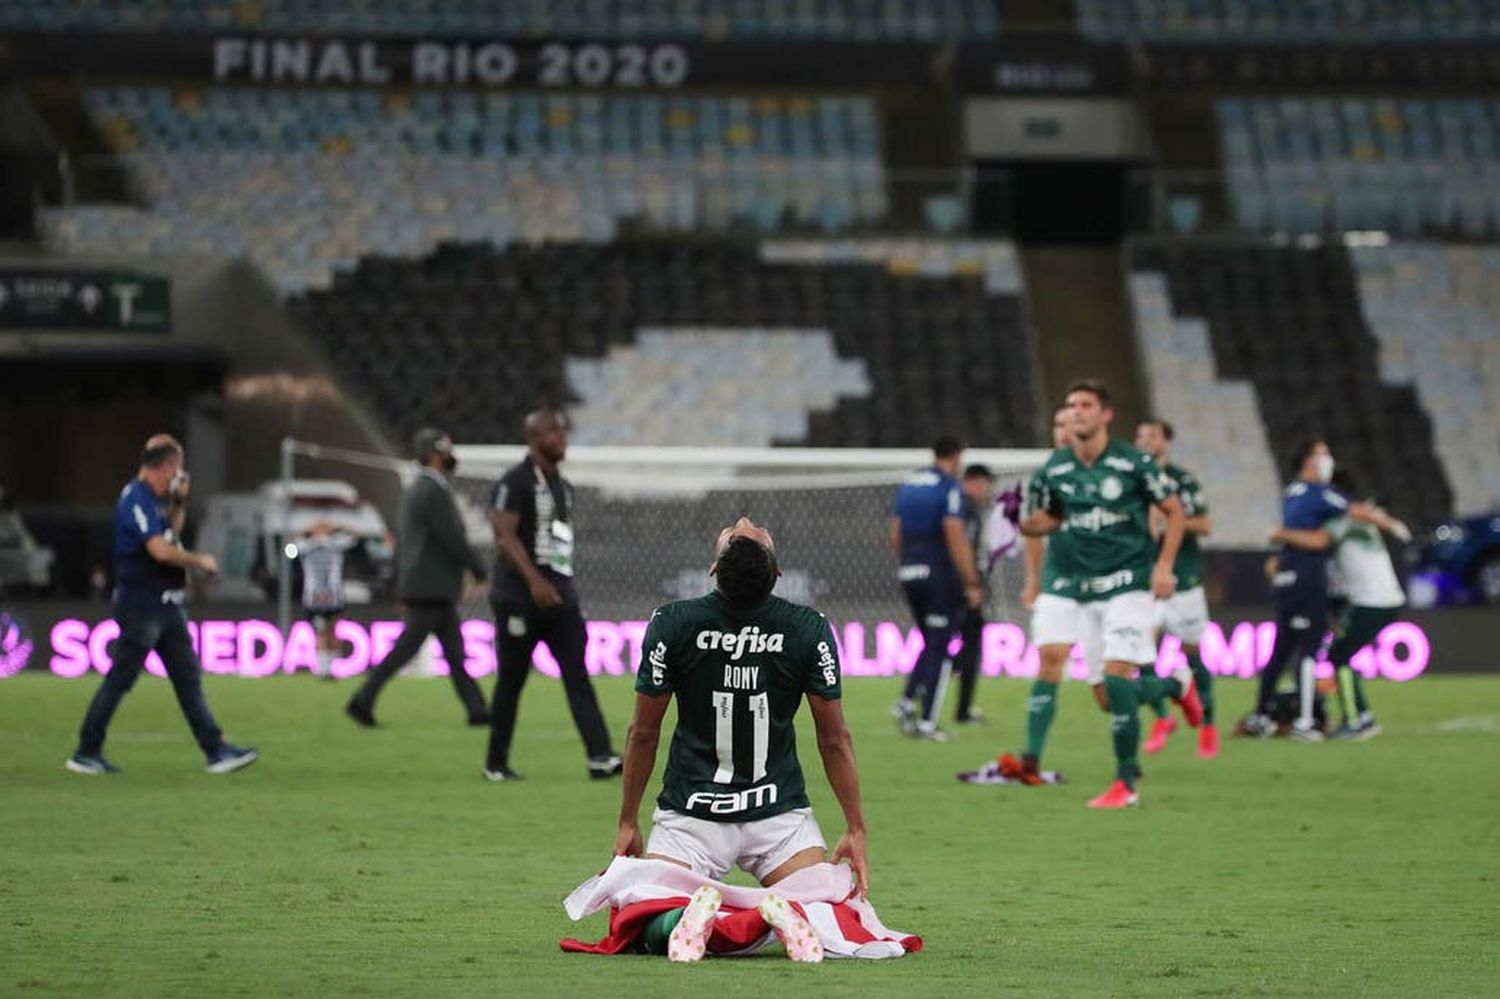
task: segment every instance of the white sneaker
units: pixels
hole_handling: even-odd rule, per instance
[[[710,885],[703,885],[695,891],[677,924],[672,931],[668,940],[667,955],[670,962],[693,962],[701,960],[705,954],[707,941],[721,904],[721,893]]]
[[[794,961],[808,963],[822,962],[824,955],[824,949],[821,941],[809,923],[785,900],[773,893],[767,895],[758,907],[759,913],[772,928],[785,948],[788,958]]]
[[[1322,742],[1325,738],[1324,733],[1311,725],[1298,722],[1293,725],[1289,735],[1292,740],[1301,742],[1314,743]]]

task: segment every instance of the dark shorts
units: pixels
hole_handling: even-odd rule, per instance
[[[1401,608],[1377,608],[1349,605],[1341,615],[1335,630],[1335,636],[1328,653],[1328,660],[1336,666],[1346,664],[1364,647],[1372,642],[1386,626],[1394,622]]]
[[[934,576],[925,579],[911,580],[902,583],[903,590],[918,627],[924,629],[958,629],[967,613],[962,588],[956,579],[942,576]]]

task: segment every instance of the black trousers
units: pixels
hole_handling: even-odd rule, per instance
[[[1300,663],[1307,657],[1316,658],[1328,626],[1328,601],[1326,590],[1322,586],[1284,587],[1275,591],[1276,639],[1269,659],[1259,679],[1256,712],[1274,716],[1277,683],[1288,666],[1300,680]]]
[[[429,634],[436,634],[450,669],[450,679],[472,722],[482,722],[485,717],[484,698],[477,683],[468,674],[465,667],[466,660],[457,609],[452,602],[422,602],[407,602],[404,617],[404,628],[388,655],[371,672],[352,699],[372,711],[382,688],[419,651]]]
[[[959,694],[955,717],[959,721],[966,721],[973,704],[973,699],[980,668],[980,648],[982,632],[986,622],[982,610],[968,609],[965,614],[961,630],[962,647],[954,660],[954,668],[959,677]]]
[[[200,663],[192,645],[184,612],[179,606],[168,604],[149,607],[116,607],[113,613],[121,631],[112,649],[112,665],[91,702],[80,730],[78,752],[82,755],[99,755],[105,738],[108,726],[120,702],[135,684],[151,651],[158,651],[182,712],[197,742],[206,755],[214,754],[223,744],[222,735],[202,692]]]
[[[530,674],[532,655],[538,642],[544,642],[558,663],[569,709],[589,757],[613,755],[610,738],[585,666],[586,626],[578,605],[570,604],[543,610],[530,605],[514,606],[492,601],[495,618],[498,676],[490,713],[491,728],[486,764],[491,771],[507,767],[522,688]]]

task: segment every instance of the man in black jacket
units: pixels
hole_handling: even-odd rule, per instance
[[[585,666],[586,628],[573,578],[573,489],[557,470],[566,453],[568,429],[565,415],[545,408],[529,414],[524,423],[529,455],[498,480],[493,491],[490,515],[497,545],[497,568],[490,600],[495,614],[498,674],[491,714],[491,733],[483,776],[492,781],[514,780],[521,776],[509,767],[509,753],[521,689],[531,669],[532,655],[538,642],[545,642],[557,662],[573,719],[586,748],[588,774],[596,779],[618,775],[623,763],[614,751]]]
[[[403,496],[398,543],[398,596],[404,606],[404,630],[391,650],[347,704],[344,711],[360,725],[374,726],[374,705],[382,686],[416,654],[429,634],[436,634],[450,669],[450,678],[473,726],[488,723],[483,697],[476,682],[467,674],[457,604],[461,596],[465,568],[482,581],[487,575],[482,559],[470,545],[448,479],[456,465],[449,436],[439,429],[427,428],[416,433],[414,451],[422,470]]]

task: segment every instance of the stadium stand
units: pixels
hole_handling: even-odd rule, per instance
[[[1381,374],[1388,383],[1412,383],[1434,422],[1436,451],[1453,489],[1456,513],[1481,513],[1500,506],[1500,337],[1500,248],[1411,244],[1353,249],[1366,322],[1379,341]]]
[[[1215,45],[1266,43],[1346,43],[1475,42],[1500,38],[1500,6],[1492,0],[1249,0],[1075,0],[1077,26],[1083,36],[1100,41],[1176,42]]]
[[[955,249],[945,270],[942,252],[919,244],[876,245],[865,260],[845,244],[823,246],[826,262],[816,262],[815,244],[767,248],[767,256],[800,255],[798,263],[772,262],[751,242],[701,240],[621,240],[610,244],[446,245],[424,260],[366,257],[353,273],[337,275],[333,288],[296,297],[288,305],[388,427],[402,435],[425,423],[440,422],[460,440],[508,440],[525,411],[543,402],[582,402],[579,434],[608,436],[607,424],[619,418],[639,429],[633,443],[661,443],[650,429],[674,421],[714,429],[712,438],[828,446],[925,446],[943,432],[963,431],[974,445],[1031,446],[1036,440],[1033,358],[1016,271],[1006,282],[998,272],[1014,249]],[[804,384],[795,403],[809,408],[807,426],[766,423],[767,364],[733,368],[739,389],[706,399],[677,382],[654,398],[662,411],[651,415],[613,405],[596,363],[623,349],[648,350],[664,364],[711,356],[726,358],[720,337],[778,330],[825,331],[832,349],[816,348],[827,381],[818,400]],[[699,339],[674,358],[683,341],[664,341],[650,330]],[[830,410],[818,411],[831,390],[840,394]]]
[[[89,89],[87,104],[100,129],[128,159],[146,206],[80,205],[45,212],[41,226],[50,245],[64,252],[108,252],[124,245],[157,254],[221,253],[251,257],[283,293],[327,285],[335,268],[351,266],[364,253],[421,256],[443,240],[489,241],[501,247],[514,240],[607,241],[629,225],[655,231],[803,228],[827,233],[880,222],[887,208],[878,117],[873,100],[852,98],[749,98],[445,93],[211,88],[119,87]]]
[[[1401,516],[1424,523],[1450,515],[1454,497],[1435,449],[1432,425],[1411,382],[1391,382],[1382,376],[1380,342],[1364,322],[1358,279],[1348,253],[1341,244],[1295,245],[1142,242],[1135,247],[1132,270],[1162,275],[1175,319],[1200,318],[1206,326],[1217,381],[1252,383],[1270,450],[1280,464],[1299,438],[1316,434],[1327,440],[1337,459],[1354,473],[1363,490],[1375,494]],[[1178,423],[1195,427],[1206,411],[1174,414]],[[1161,320],[1160,308],[1140,324],[1148,331]],[[1201,378],[1206,370],[1200,353],[1194,372]]]
[[[1217,105],[1222,153],[1234,217],[1246,229],[1303,232],[1327,230],[1386,230],[1406,235],[1433,233],[1479,238],[1500,237],[1500,101],[1475,99],[1226,99]]]
[[[1137,340],[1151,402],[1151,413],[1182,428],[1173,447],[1173,461],[1193,471],[1206,486],[1215,526],[1213,541],[1216,546],[1254,548],[1263,545],[1265,512],[1276,509],[1281,485],[1252,383],[1245,379],[1221,379],[1217,376],[1208,323],[1203,317],[1175,317],[1165,275],[1152,272],[1136,272],[1130,282]]]
[[[1001,31],[994,0],[633,0],[356,0],[336,3],[323,0],[10,0],[0,7],[0,28],[58,31],[98,30],[127,31],[189,30],[193,31],[340,32],[567,38],[747,40],[766,39],[878,42],[926,42],[994,39]]]

